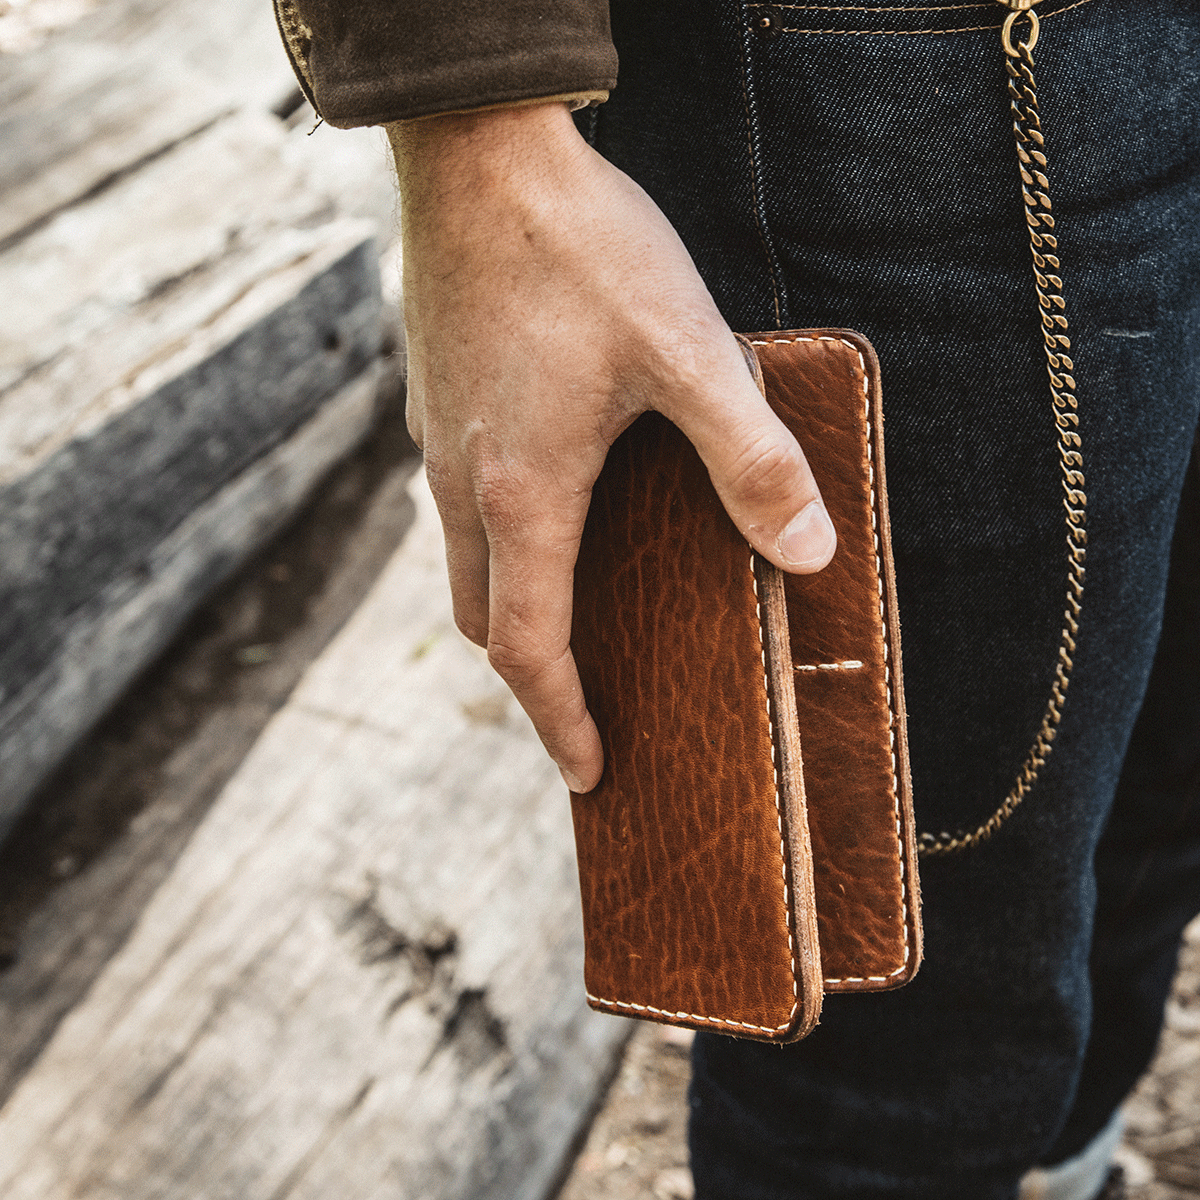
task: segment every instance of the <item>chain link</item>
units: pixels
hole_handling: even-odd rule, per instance
[[[1037,736],[1008,795],[987,820],[970,832],[919,835],[919,852],[928,858],[966,849],[985,841],[1008,819],[1030,791],[1052,750],[1073,668],[1084,587],[1086,547],[1086,494],[1076,389],[1055,229],[1032,53],[1039,31],[1039,20],[1031,5],[1037,0],[999,0],[1011,9],[1002,31],[1024,208],[1030,239],[1034,277],[1056,429],[1066,520],[1068,574],[1065,610],[1051,693]],[[1017,20],[1029,20],[1029,35],[1014,46],[1013,33]]]

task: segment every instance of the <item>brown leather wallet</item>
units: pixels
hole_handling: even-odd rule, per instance
[[[787,575],[753,552],[726,515],[696,452],[673,424],[653,412],[638,419],[614,444],[593,494],[575,577],[573,649],[607,759],[598,788],[571,798],[585,918],[587,998],[599,1010],[769,1041],[795,1041],[815,1027],[825,991],[891,989],[913,978],[921,958],[920,906],[900,664],[900,643],[886,501],[878,361],[867,339],[849,330],[808,330],[749,335],[740,339],[766,398],[803,446],[839,536],[834,560],[814,576]]]

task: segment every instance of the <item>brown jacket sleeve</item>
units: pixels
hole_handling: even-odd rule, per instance
[[[274,0],[278,22],[292,63],[310,101],[327,123],[341,127],[366,125],[568,93],[605,91],[615,85],[617,62],[609,31],[608,0],[485,0],[467,5],[445,0]]]

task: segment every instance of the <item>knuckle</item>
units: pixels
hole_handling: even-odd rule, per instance
[[[515,693],[531,693],[550,685],[562,663],[570,654],[569,647],[558,647],[532,631],[522,640],[511,637],[495,637],[494,629],[487,646],[489,662]]]
[[[492,639],[487,644],[488,660],[493,669],[515,689],[533,684],[549,665],[547,656],[532,649]]]
[[[431,491],[438,502],[440,511],[460,519],[468,513],[475,514],[487,530],[505,530],[517,523],[528,508],[529,488],[519,480],[515,471],[490,457],[479,457],[464,460],[461,456],[448,452],[438,443],[428,442],[424,452],[425,471]]]
[[[658,353],[658,367],[669,387],[688,394],[707,391],[712,385],[714,362],[720,360],[716,349],[732,336],[720,318],[706,319],[705,315],[690,314],[693,319],[664,331]]]
[[[503,530],[509,527],[527,511],[531,489],[527,481],[509,465],[490,459],[476,461],[473,473],[473,487],[476,504],[485,528]]]
[[[803,468],[804,460],[798,446],[781,442],[777,439],[760,437],[745,448],[734,460],[729,478],[730,486],[744,502],[752,504],[773,502],[785,498],[796,490]]]

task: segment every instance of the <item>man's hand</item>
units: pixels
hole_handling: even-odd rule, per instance
[[[832,558],[836,537],[800,448],[758,393],[738,347],[676,233],[647,194],[581,139],[564,104],[550,104],[439,117],[389,126],[401,188],[405,320],[408,334],[408,424],[425,455],[428,477],[443,521],[456,624],[481,647],[529,715],[572,791],[588,791],[599,781],[604,761],[570,650],[573,570],[592,488],[612,442],[642,411],[658,410],[694,443],[731,518],[758,552],[789,572],[816,572]]]

